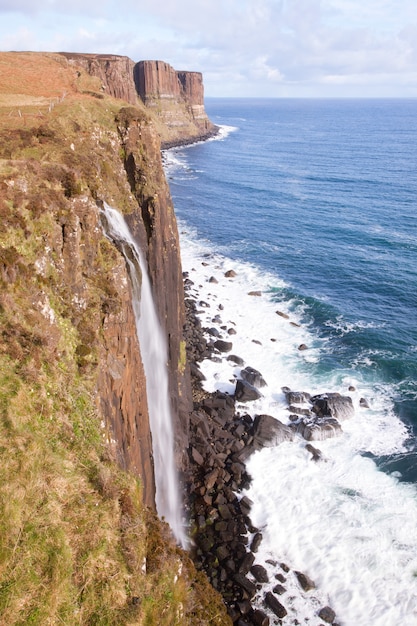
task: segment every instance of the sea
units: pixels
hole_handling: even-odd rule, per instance
[[[352,398],[355,416],[342,423],[342,435],[313,443],[322,453],[322,461],[314,462],[302,438],[254,453],[247,463],[253,481],[246,494],[252,501],[251,521],[262,531],[263,540],[255,559],[273,573],[277,562],[290,567],[280,600],[289,612],[282,624],[324,624],[317,614],[321,606],[332,606],[340,626],[417,626],[417,100],[394,99],[233,99],[206,99],[207,114],[220,129],[216,139],[164,152],[164,162],[180,230],[183,270],[193,282],[192,290],[204,328],[217,328],[222,337],[233,343],[232,352],[261,373],[267,384],[260,399],[237,406],[240,413],[269,414],[288,425],[289,413],[282,387],[315,395],[334,391]],[[201,365],[206,390],[232,393],[241,368],[222,354],[216,362],[205,360]],[[315,582],[315,589],[303,593],[292,571],[301,570]]]

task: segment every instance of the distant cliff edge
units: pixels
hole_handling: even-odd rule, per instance
[[[70,62],[82,66],[90,75],[100,79],[102,92],[135,105],[139,99],[154,113],[163,148],[205,139],[216,133],[216,127],[209,119],[205,110],[203,78],[201,72],[185,71],[177,71],[164,61],[154,60],[146,60],[136,63],[127,57],[114,55],[94,54],[62,53]]]
[[[102,207],[106,203],[122,213],[147,265],[156,309],[168,346],[169,398],[172,410],[175,460],[180,472],[188,472],[189,424],[193,406],[184,332],[185,306],[178,233],[173,206],[162,165],[161,141],[177,143],[199,139],[214,128],[205,116],[199,77],[177,74],[168,65],[153,76],[153,63],[142,65],[120,56],[64,53],[2,52],[0,56],[0,549],[0,622],[12,624],[92,624],[112,626],[178,624],[224,626],[230,623],[223,602],[202,573],[196,571],[188,555],[176,545],[166,524],[155,515],[154,450],[149,420],[149,402],[141,341],[136,329],[129,268],[119,244],[105,237]],[[137,91],[142,69],[149,89],[144,102]],[[165,90],[171,76],[172,93]]]

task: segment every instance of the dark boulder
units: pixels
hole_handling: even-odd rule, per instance
[[[310,403],[311,396],[309,393],[296,391],[292,391],[287,387],[283,387],[282,390],[285,394],[286,400],[289,405],[296,404],[303,404]]]
[[[316,586],[314,582],[307,575],[302,572],[296,571],[295,573],[299,583],[303,590],[307,592],[315,588]]]
[[[253,441],[252,445],[255,450],[258,450],[264,447],[272,447],[286,441],[292,441],[294,437],[294,433],[293,430],[278,420],[268,415],[257,415],[254,420],[253,429]]]
[[[205,330],[210,335],[214,337],[219,338],[221,337],[220,331],[216,328],[214,327],[212,327]]]
[[[229,355],[227,358],[227,360],[233,362],[237,365],[242,366],[244,365],[244,361],[241,357],[234,355]]]
[[[247,382],[254,387],[259,388],[266,386],[266,383],[261,373],[257,369],[247,366],[241,370],[240,375],[243,380]]]
[[[318,417],[332,417],[339,420],[343,420],[351,418],[354,414],[354,410],[352,400],[349,396],[343,396],[338,393],[329,393],[312,397],[311,401],[313,405],[312,410]]]
[[[254,401],[260,398],[262,394],[252,385],[247,382],[243,380],[238,380],[236,384],[235,393],[235,397],[237,401],[242,402]]]
[[[326,606],[319,611],[318,615],[321,619],[327,623],[331,624],[334,622],[336,615],[334,611],[330,607]]]
[[[283,606],[272,592],[268,592],[265,596],[265,603],[278,618],[282,618],[287,615],[287,611],[284,606]]]
[[[199,368],[193,361],[190,365],[190,372],[192,376],[196,379],[200,381],[202,381],[206,380],[206,379],[204,375]]]
[[[238,572],[243,575],[246,575],[250,570],[254,563],[255,559],[254,555],[250,552],[247,552],[241,561],[238,567]]]
[[[215,349],[216,349],[220,352],[230,352],[233,346],[232,342],[228,342],[220,339],[216,341],[215,341],[213,345]]]
[[[253,623],[256,626],[269,626],[270,624],[270,620],[268,616],[262,611],[258,609],[256,609],[253,613],[252,619]]]
[[[238,586],[245,590],[249,597],[249,598],[253,598],[255,595],[257,590],[256,585],[245,576],[241,574],[237,573],[234,576],[234,580]]]
[[[267,583],[269,582],[269,578],[266,570],[262,565],[258,564],[251,566],[250,572],[259,583]]]
[[[320,441],[338,436],[343,432],[340,424],[336,419],[328,418],[326,419],[303,420],[296,426],[296,432],[304,437],[308,441]]]
[[[251,543],[250,548],[252,552],[257,552],[258,549],[262,541],[262,535],[260,532],[256,532],[254,536]]]

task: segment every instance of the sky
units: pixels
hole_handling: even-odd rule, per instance
[[[176,69],[203,72],[206,97],[417,97],[417,0],[0,0],[0,51],[63,51],[118,54],[128,56],[134,61],[153,59],[166,61]]]

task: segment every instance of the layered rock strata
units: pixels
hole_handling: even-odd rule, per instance
[[[175,71],[169,64],[162,61],[141,61],[135,65],[134,73],[136,86],[139,95],[146,106],[152,109],[168,129],[174,134],[173,138],[167,137],[164,141],[163,147],[187,143],[198,138],[203,139],[207,138],[216,132],[216,128],[210,121],[205,111],[204,104],[204,91],[202,73],[196,72]],[[190,133],[190,119],[199,131],[199,138],[194,134]],[[183,116],[179,115],[179,111],[183,111]]]
[[[211,123],[206,113],[204,105],[204,90],[202,74],[198,72],[186,71],[177,71],[164,61],[140,61],[136,63],[126,56],[99,54],[86,54],[62,52],[61,54],[74,69],[77,87],[86,93],[99,98],[106,94],[134,105],[143,104],[151,110],[157,121],[156,127],[165,148],[176,145],[189,143],[208,138],[217,132],[217,127]],[[94,89],[83,84],[80,68],[96,79]]]

